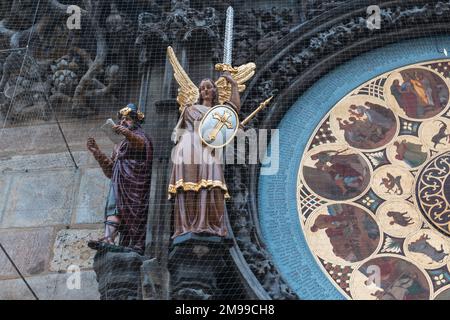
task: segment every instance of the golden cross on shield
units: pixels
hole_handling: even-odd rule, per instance
[[[216,139],[217,135],[224,126],[225,126],[229,129],[233,128],[233,125],[228,120],[231,116],[231,114],[225,111],[223,115],[221,115],[217,112],[214,113],[213,116],[214,119],[218,120],[218,121],[207,137],[211,140],[209,141],[213,141]]]

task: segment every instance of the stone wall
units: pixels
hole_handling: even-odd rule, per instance
[[[88,135],[94,135],[102,149],[109,155],[113,144],[97,130],[103,121],[80,121],[60,124],[78,166],[76,170],[56,123],[31,126],[4,128],[0,134],[0,241],[14,261],[40,299],[99,299],[99,294],[95,274],[92,270],[95,251],[87,248],[86,240],[102,236],[103,213],[109,182],[97,165],[94,158],[85,150],[85,142]],[[33,299],[32,295],[3,252],[0,252],[0,300],[9,299]],[[80,269],[81,289],[68,289],[66,282],[72,274],[67,272],[70,265],[77,265]]]

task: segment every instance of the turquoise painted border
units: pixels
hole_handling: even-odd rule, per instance
[[[301,299],[345,299],[323,272],[310,252],[302,232],[297,212],[296,195],[297,174],[301,158],[307,142],[322,118],[335,104],[356,87],[377,76],[394,69],[407,65],[429,60],[446,58],[442,52],[438,52],[437,45],[450,51],[450,37],[431,37],[404,41],[365,53],[338,67],[315,83],[313,87],[303,94],[289,110],[280,123],[279,128],[280,149],[279,170],[276,175],[266,176],[261,175],[259,179],[259,213],[262,235],[274,262],[284,278]]]

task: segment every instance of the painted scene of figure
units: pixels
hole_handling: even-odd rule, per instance
[[[315,151],[314,149],[310,152],[303,168],[303,173],[305,181],[311,189],[319,195],[334,200],[339,200],[350,199],[362,193],[369,184],[370,176],[369,166],[362,156],[345,148],[335,148],[331,147]]]
[[[328,206],[317,215],[312,218],[312,222],[307,230],[312,240],[312,245],[321,247],[318,252],[322,252],[322,258],[338,263],[354,263],[365,259],[375,252],[380,240],[380,233],[379,228],[374,218],[362,209],[353,205],[343,204],[336,204]]]
[[[397,121],[393,111],[382,105],[369,100],[365,97],[358,96],[347,99],[336,108],[332,115],[333,127],[337,135],[339,135],[352,147],[365,150],[376,149],[390,142],[394,137],[397,131]]]
[[[393,164],[397,164],[405,168],[409,169],[413,169],[418,167],[422,165],[428,158],[429,154],[428,155],[429,150],[418,138],[411,136],[400,136],[394,143],[387,148],[387,154],[388,158]]]
[[[447,105],[449,97],[448,87],[444,81],[436,74],[428,70],[414,68],[401,71],[397,74],[393,74],[394,79],[390,85],[389,92],[405,115],[410,118],[417,119],[427,119],[435,116],[441,112]]]
[[[395,257],[379,257],[365,262],[354,274],[351,289],[352,295],[357,299],[390,300],[428,300],[430,296],[430,288],[426,278],[422,272],[415,265],[408,261]]]

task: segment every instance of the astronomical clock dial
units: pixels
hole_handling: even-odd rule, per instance
[[[379,76],[360,86],[338,102],[317,126],[304,152],[298,173],[298,184],[297,199],[301,226],[308,245],[317,262],[330,280],[348,299],[399,300],[422,299],[450,299],[450,119],[447,115],[449,108],[449,80],[440,73],[437,62],[426,65],[414,65],[400,68]],[[326,131],[328,139],[317,139]],[[310,204],[314,198],[314,209]]]

